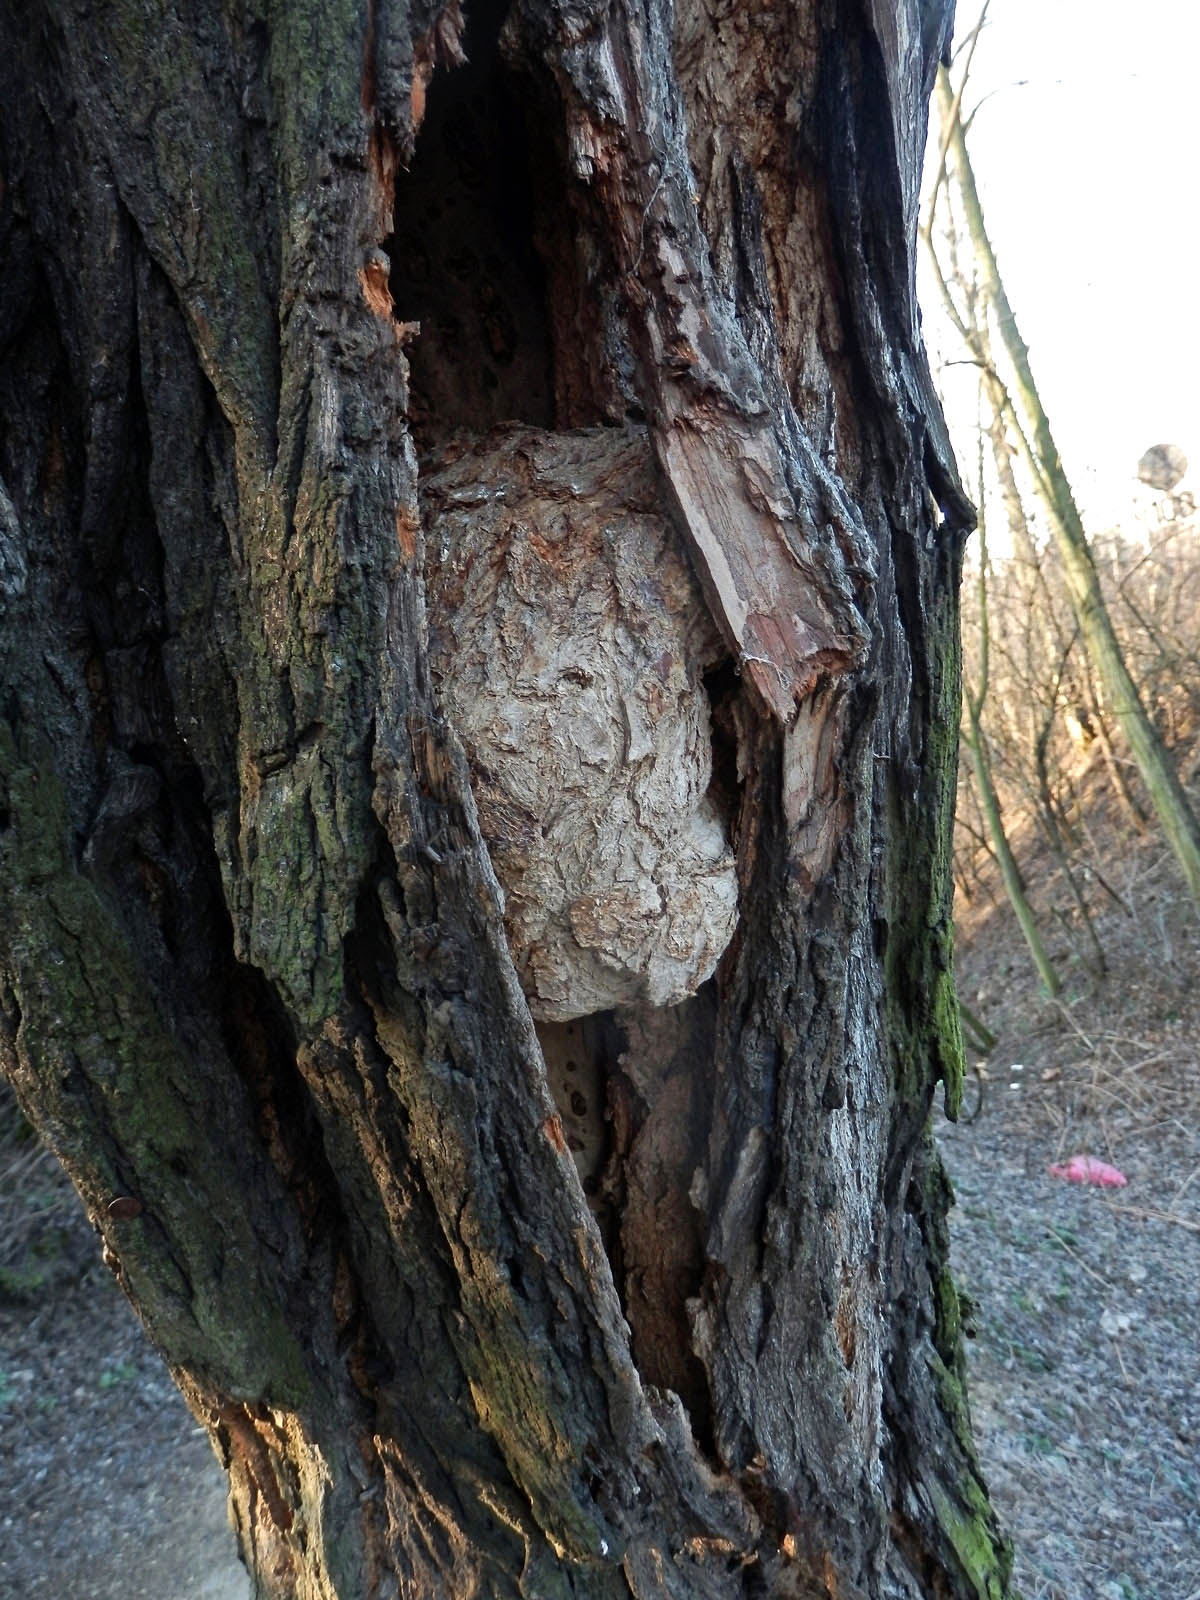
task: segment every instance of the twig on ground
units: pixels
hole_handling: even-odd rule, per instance
[[[1113,1209],[1142,1219],[1169,1222],[1194,1232],[1200,1233],[1200,1223],[1178,1216],[1173,1213],[1152,1208],[1144,1208],[1126,1203],[1113,1207]]]
[[[1062,1234],[1051,1225],[1046,1224],[1046,1233],[1091,1277],[1107,1289],[1111,1290],[1115,1288],[1114,1284],[1092,1268],[1066,1241]]]
[[[1200,1166],[1196,1166],[1189,1174],[1178,1188],[1172,1198],[1171,1205],[1173,1208],[1183,1196],[1197,1176],[1200,1175]]]
[[[1068,1006],[1062,1001],[1056,999],[1055,1004],[1059,1013],[1074,1031],[1090,1053],[1094,1053],[1096,1049],[1095,1045],[1074,1019]]]

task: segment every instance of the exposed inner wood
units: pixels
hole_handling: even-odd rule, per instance
[[[619,1013],[625,1037],[619,1072],[610,1080],[608,1097],[614,1155],[620,1162],[620,1235],[615,1252],[621,1276],[622,1303],[632,1331],[634,1357],[644,1381],[681,1396],[694,1434],[704,1440],[711,1425],[711,1402],[701,1363],[694,1352],[689,1307],[699,1294],[705,1262],[705,1216],[697,1197],[713,1115],[715,1038],[717,998],[712,982],[678,1007]]]
[[[564,1022],[541,1022],[537,1030],[546,1066],[548,1082],[560,1114],[565,1140],[576,1166],[583,1188],[594,1208],[598,1205],[601,1181],[608,1145],[606,1118],[606,1059],[609,1049],[609,1032],[599,1019],[579,1018]]]
[[[676,1007],[644,1007],[537,1026],[550,1088],[560,1112],[565,1137],[593,1213],[599,1222],[631,1332],[634,1357],[643,1381],[681,1396],[694,1434],[704,1438],[710,1426],[710,1403],[701,1365],[692,1348],[688,1303],[699,1293],[704,1266],[704,1216],[693,1194],[699,1182],[712,1115],[714,1036],[717,1000],[712,983]]]
[[[745,693],[685,554],[679,517],[640,419],[644,389],[600,215],[579,185],[566,205],[565,146],[555,149],[533,83],[500,55],[497,15],[475,9],[464,41],[471,64],[433,77],[411,172],[399,179],[391,287],[400,317],[421,327],[410,345],[414,433],[419,446],[431,660],[444,707],[467,747],[482,829],[507,900],[508,939],[532,1010],[564,1141],[601,1230],[645,1381],[680,1394],[700,1435],[709,1429],[704,1373],[690,1348],[686,1304],[701,1288],[703,1218],[689,1196],[711,1122],[714,999],[687,1001],[709,976],[734,930],[737,895],[729,828],[742,796],[730,702]],[[750,511],[753,483],[728,506],[706,489],[696,516],[715,526]],[[579,433],[569,426],[602,419],[619,426]]]
[[[737,881],[727,822],[711,798],[712,735],[703,675],[721,656],[721,646],[672,524],[665,514],[647,437],[641,428],[553,434],[515,428],[446,448],[423,478],[432,663],[443,702],[469,753],[481,826],[507,899],[506,925],[515,963],[535,1018],[560,1022],[621,1005],[672,1006],[709,978],[731,938],[737,917]]]

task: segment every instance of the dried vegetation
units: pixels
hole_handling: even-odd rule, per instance
[[[956,853],[959,987],[965,1004],[996,1042],[971,1054],[966,1107],[973,1120],[941,1129],[958,1199],[951,1221],[958,1277],[973,1303],[972,1407],[985,1474],[1017,1547],[1016,1587],[1029,1600],[1189,1600],[1200,1592],[1200,1059],[1200,917],[1162,835],[1143,818],[1144,799],[1082,660],[1052,571],[1031,573],[1019,560],[1001,566],[989,583],[992,641],[989,747],[1009,836],[1062,991],[1052,1001],[1040,987],[985,839],[970,775],[963,771]],[[1200,605],[1200,544],[1193,526],[1160,529],[1140,547],[1114,537],[1098,543],[1098,565],[1140,688],[1197,802]],[[1081,1151],[1111,1162],[1130,1179],[1124,1190],[1084,1189],[1049,1177],[1046,1167]],[[967,662],[979,646],[968,602]]]

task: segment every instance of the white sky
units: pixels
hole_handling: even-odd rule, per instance
[[[992,0],[963,105],[966,112],[986,98],[970,130],[969,143],[989,231],[1065,466],[1093,529],[1124,518],[1143,492],[1136,483],[1136,461],[1152,443],[1177,442],[1189,457],[1188,485],[1200,482],[1200,10],[1194,0],[1141,0],[1133,8],[1078,0]],[[922,284],[931,353],[958,354],[938,332],[934,293]],[[979,14],[978,0],[960,0],[955,37],[964,39]],[[931,122],[930,144],[937,142],[935,112]],[[973,466],[959,458],[967,479]]]

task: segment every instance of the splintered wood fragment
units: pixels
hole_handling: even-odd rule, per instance
[[[570,85],[570,139],[577,175],[594,188],[609,222],[608,242],[622,258],[630,330],[645,359],[646,409],[656,456],[670,486],[708,605],[746,675],[773,716],[787,729],[804,700],[821,684],[848,672],[866,651],[867,633],[855,591],[870,563],[871,541],[859,515],[805,434],[783,379],[777,341],[749,336],[741,311],[714,271],[711,250],[693,203],[695,183],[686,142],[687,120],[673,63],[674,40],[665,10],[630,13],[617,6],[583,37],[572,36],[557,63]]]
[[[786,728],[800,705],[823,677],[846,671],[854,658],[853,642],[840,630],[814,582],[802,571],[784,536],[785,522],[777,512],[754,503],[745,458],[731,454],[729,434],[679,422],[659,434],[660,458],[675,496],[709,603],[743,670],[769,708]]]

